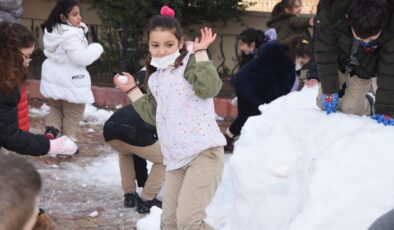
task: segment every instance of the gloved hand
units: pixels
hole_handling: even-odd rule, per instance
[[[375,120],[379,123],[383,123],[385,126],[390,125],[390,126],[394,126],[394,120],[390,115],[386,115],[374,114],[376,115],[372,115],[371,118]]]
[[[78,149],[77,145],[69,138],[67,136],[63,136],[61,137],[56,139],[50,140],[50,149],[48,153],[49,156],[55,157],[58,155],[72,155],[76,153],[77,153]]]
[[[336,112],[337,104],[338,106],[339,98],[338,93],[335,93],[331,94],[323,94],[322,101],[323,110],[326,111],[327,114],[334,113]]]

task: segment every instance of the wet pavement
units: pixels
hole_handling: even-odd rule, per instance
[[[112,150],[110,146],[106,144],[102,136],[102,124],[88,124],[82,125],[77,137],[77,143],[80,149],[79,154],[70,158],[60,159],[43,156],[44,157],[28,157],[35,164],[43,179],[43,189],[41,195],[40,207],[44,208],[56,224],[56,229],[73,229],[77,230],[104,229],[136,229],[136,224],[138,220],[144,217],[144,215],[139,214],[132,209],[123,207],[123,192],[120,185],[120,179],[116,152]],[[30,117],[31,127],[31,132],[36,133],[44,133],[44,117]],[[218,122],[223,132],[232,120],[224,120]],[[30,105],[34,107],[40,107],[43,101],[31,101]]]

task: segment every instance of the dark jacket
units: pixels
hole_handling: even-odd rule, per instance
[[[312,38],[309,32],[308,27],[310,27],[309,22],[310,18],[308,17],[299,17],[295,15],[286,13],[283,13],[271,19],[267,22],[267,26],[275,29],[277,33],[277,37],[278,41],[281,41],[285,39],[293,36],[300,35],[304,36],[308,38]]]
[[[308,29],[310,26],[309,22],[310,18],[308,17],[301,17],[291,14],[283,13],[273,18],[267,22],[267,26],[276,29],[278,41],[282,41],[288,38],[296,36],[303,36],[309,39],[312,45],[314,41]],[[315,61],[312,55],[310,62],[303,68],[308,69],[307,79],[319,79]]]
[[[20,93],[16,90],[8,95],[0,91],[0,148],[3,147],[9,150],[25,155],[34,155],[32,156],[44,155],[48,153],[50,145],[49,141],[42,135],[37,135],[27,132],[20,130],[18,126],[18,103],[20,99]]]
[[[285,95],[290,92],[295,80],[295,63],[287,53],[288,49],[287,45],[280,44],[276,42],[270,42],[263,45],[259,48],[259,56],[246,64],[235,74],[231,80],[231,83],[237,94],[241,95],[252,104],[256,105],[260,105],[265,103],[269,103],[279,97]]]
[[[103,129],[103,135],[106,142],[117,139],[131,145],[142,147],[151,145],[158,141],[156,131],[156,127],[145,122],[134,109],[131,105],[127,105],[115,112],[105,123]],[[140,157],[133,153],[134,167],[136,175],[137,182],[139,187],[143,187],[148,177],[147,164],[146,160]]]
[[[338,69],[344,73],[349,62],[352,48],[353,37],[350,26],[346,20],[346,12],[350,4],[351,0],[329,0],[319,2],[317,14],[315,18],[315,56],[323,93],[328,94],[340,91]],[[394,115],[394,43],[392,42],[394,38],[394,25],[392,16],[384,28],[373,49],[366,49],[358,47],[356,55],[360,65],[354,65],[351,74],[364,79],[369,79],[377,76],[378,86],[376,97],[375,111],[379,114],[383,114]]]

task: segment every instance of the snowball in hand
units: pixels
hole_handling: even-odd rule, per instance
[[[128,82],[128,78],[127,77],[123,75],[119,75],[118,77],[118,81],[123,84],[126,84]]]

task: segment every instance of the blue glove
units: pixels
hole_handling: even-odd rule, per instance
[[[339,98],[338,93],[335,93],[331,94],[323,94],[322,101],[323,110],[328,114],[337,112],[336,111],[339,100]]]
[[[390,126],[394,126],[394,120],[391,116],[387,115],[383,115],[375,114],[376,115],[372,115],[371,118],[375,120],[379,123],[383,123],[385,126],[390,125]]]

